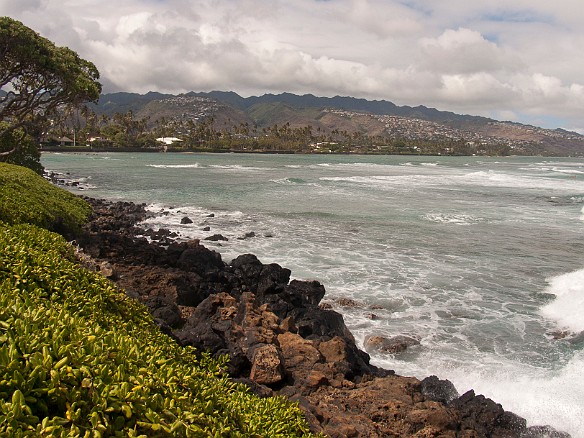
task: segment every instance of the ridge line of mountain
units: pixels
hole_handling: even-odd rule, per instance
[[[408,106],[399,106],[388,100],[370,100],[348,96],[321,97],[310,94],[298,95],[293,93],[285,92],[278,94],[267,93],[260,96],[243,97],[232,91],[221,91],[216,90],[208,92],[199,92],[191,91],[187,93],[175,94],[162,93],[150,91],[145,94],[126,92],[120,92],[101,94],[99,107],[110,102],[124,105],[132,101],[147,103],[154,100],[161,100],[181,96],[210,98],[245,111],[257,104],[264,103],[283,103],[295,108],[334,108],[355,111],[360,111],[378,115],[393,115],[413,118],[417,115],[419,119],[434,121],[473,120],[485,122],[498,120],[480,116],[460,114],[420,105],[414,107]],[[108,101],[104,102],[107,97]]]

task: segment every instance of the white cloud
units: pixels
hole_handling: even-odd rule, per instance
[[[580,55],[584,40],[584,12],[576,0],[551,3],[542,0],[490,1],[445,0],[440,2],[384,0],[284,1],[244,0],[236,2],[225,0],[130,0],[122,2],[109,0],[0,0],[0,13],[18,19],[60,45],[67,45],[97,65],[107,90],[180,92],[217,89],[232,90],[245,95],[287,91],[331,96],[336,94],[390,100],[398,104],[435,106],[440,109],[485,115],[547,115],[549,120],[563,120],[566,126],[584,127],[584,60]]]
[[[515,70],[523,66],[517,54],[502,48],[484,38],[479,32],[464,28],[460,28],[457,30],[447,29],[438,38],[422,38],[420,42],[421,50],[421,66],[430,70],[454,74],[469,74],[481,72],[492,72],[500,70]]]

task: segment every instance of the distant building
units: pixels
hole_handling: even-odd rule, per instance
[[[181,142],[184,140],[174,137],[161,137],[156,139],[157,141],[162,143],[166,145],[171,145],[176,142]]]
[[[65,136],[61,137],[53,136],[48,136],[50,137],[45,137],[41,139],[41,146],[74,146],[75,144],[74,140],[70,138]]]

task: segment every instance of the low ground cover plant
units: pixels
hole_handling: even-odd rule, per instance
[[[59,232],[74,232],[86,221],[91,211],[90,205],[80,198],[69,192],[51,184],[42,177],[31,170],[23,167],[4,163],[0,163],[0,220],[10,224],[28,223]]]
[[[310,433],[300,409],[283,398],[257,398],[245,386],[233,383],[223,372],[224,359],[216,360],[191,348],[180,347],[170,338],[160,332],[145,307],[128,297],[104,277],[81,267],[75,260],[73,247],[61,236],[35,225],[18,223],[14,214],[9,225],[4,203],[0,205],[0,323],[0,436],[106,437],[167,436],[267,437],[306,436]],[[86,211],[74,204],[68,211]],[[4,197],[7,191],[0,187]]]

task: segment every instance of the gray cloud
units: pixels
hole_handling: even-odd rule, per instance
[[[130,0],[122,2],[110,0],[0,0],[0,13],[18,19],[60,45],[67,45],[97,65],[102,75],[106,91],[150,91],[178,92],[218,89],[235,91],[245,95],[287,91],[323,95],[343,95],[390,100],[398,104],[435,106],[440,109],[527,121],[551,120],[566,127],[584,129],[584,60],[579,57],[584,40],[584,13],[578,1],[549,2],[540,0],[488,1],[445,0],[440,2],[384,0],[296,0],[292,3],[281,0],[205,0],[194,2],[186,0]]]

